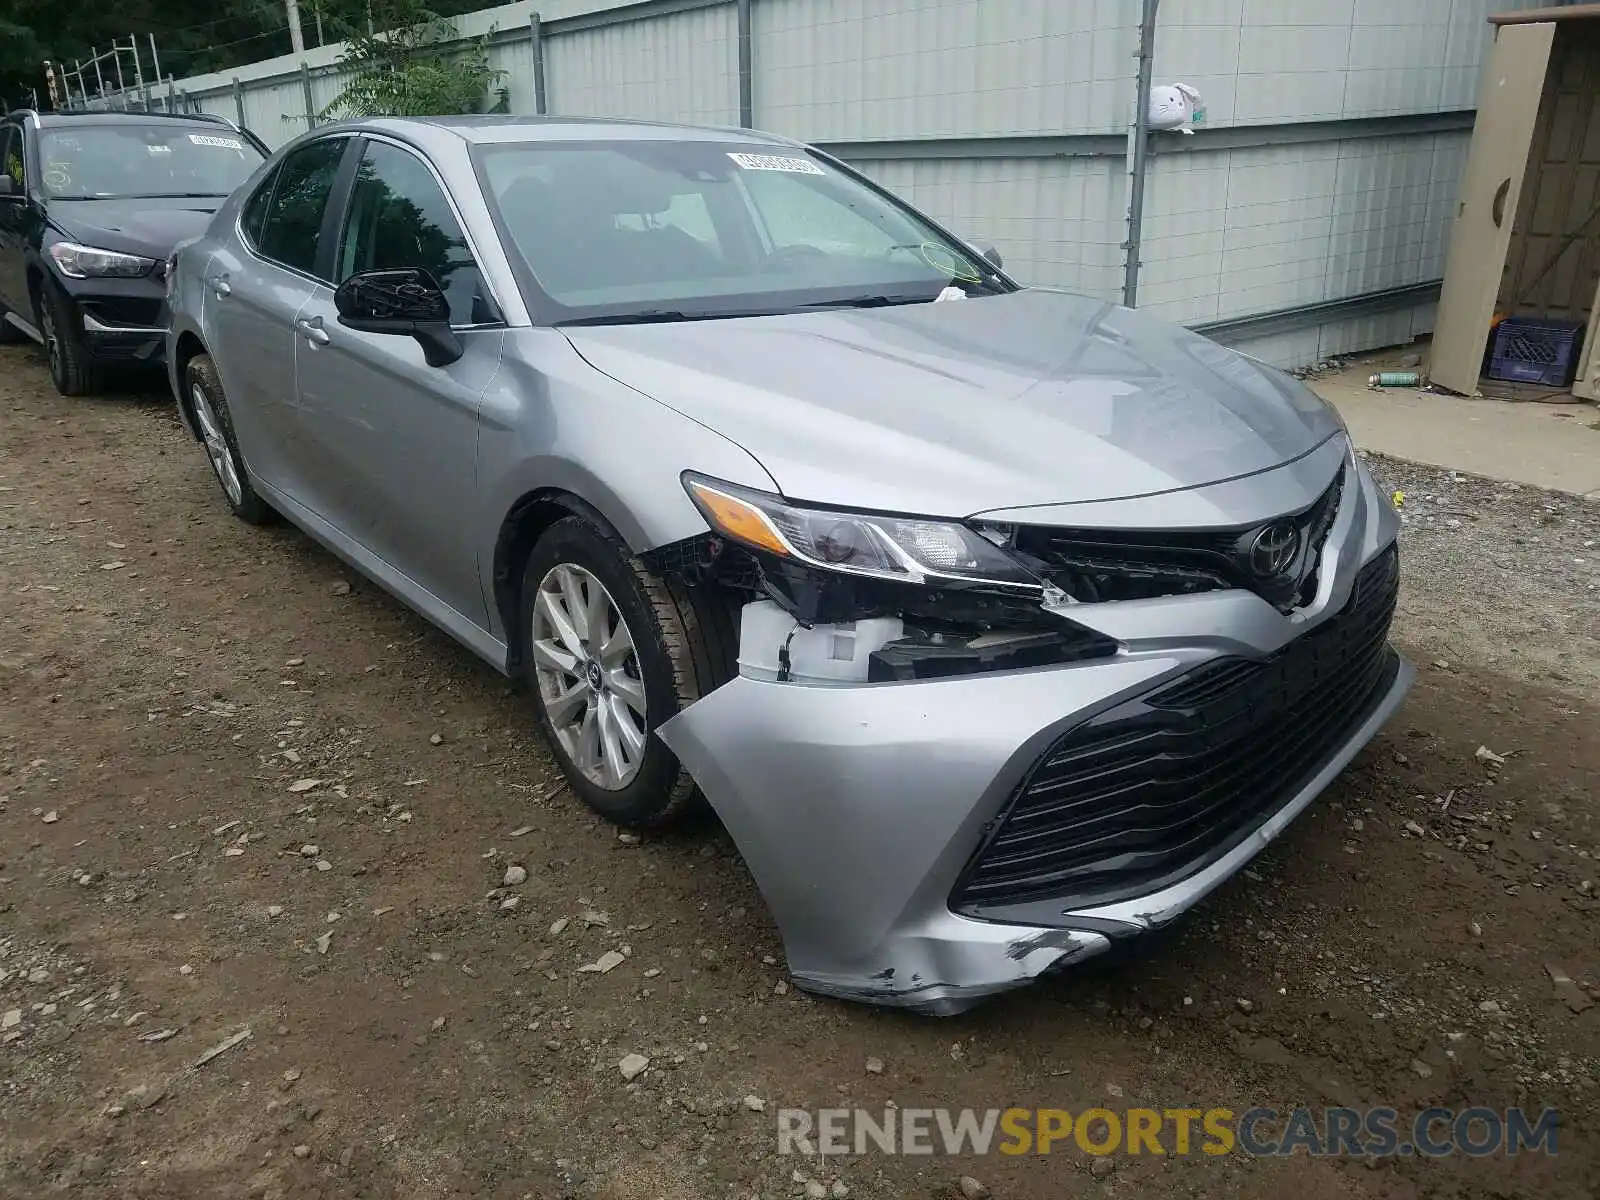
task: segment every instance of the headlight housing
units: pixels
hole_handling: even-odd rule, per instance
[[[687,492],[714,531],[741,544],[821,570],[914,584],[981,585],[1039,593],[1044,585],[1034,574],[978,531],[959,522],[818,508],[793,504],[780,497],[686,472],[682,479]]]
[[[63,274],[76,279],[113,277],[130,278],[146,275],[155,265],[154,259],[62,241],[50,245],[48,252],[55,265]]]

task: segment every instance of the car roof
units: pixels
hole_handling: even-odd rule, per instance
[[[473,144],[485,144],[539,141],[608,140],[713,141],[749,144],[795,145],[794,141],[780,136],[742,128],[688,125],[665,122],[564,116],[550,117],[493,114],[485,115],[403,118],[372,118],[350,123],[356,126],[400,132],[421,126],[447,131]]]
[[[106,125],[166,123],[232,127],[225,118],[207,114],[172,114],[160,112],[128,111],[93,111],[75,112],[20,110],[9,115],[14,118],[26,115],[37,121],[40,127],[69,128]]]

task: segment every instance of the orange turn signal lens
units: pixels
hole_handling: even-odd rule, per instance
[[[792,555],[789,547],[765,513],[749,502],[711,487],[699,481],[688,481],[689,490],[708,520],[717,531],[729,537],[785,557]]]

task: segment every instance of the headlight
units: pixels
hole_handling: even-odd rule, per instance
[[[147,274],[155,264],[153,259],[66,242],[57,242],[50,247],[48,253],[62,273],[72,278],[111,277],[138,277]]]
[[[917,584],[985,583],[1038,591],[1042,582],[978,532],[958,522],[801,507],[774,496],[686,473],[683,485],[714,531],[745,545],[824,570]]]

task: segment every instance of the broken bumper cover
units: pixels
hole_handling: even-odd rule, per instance
[[[1395,516],[1363,471],[1359,493],[1341,514],[1328,541],[1316,603],[1290,617],[1245,591],[1071,608],[1070,618],[1115,637],[1123,649],[1112,659],[925,681],[821,686],[741,675],[688,707],[657,731],[696,780],[737,844],[778,924],[795,982],[813,992],[938,1014],[953,1013],[1175,919],[1243,867],[1327,786],[1398,709],[1414,674],[1385,641],[1398,580]],[[1110,722],[1145,719],[1162,742],[1150,759],[1150,786],[1119,757],[1121,811],[1103,823],[1099,798],[1070,779],[1040,805],[1038,783]],[[1107,850],[1084,869],[1073,830],[1094,823],[1114,825]],[[1149,854],[1147,813],[1161,821],[1186,804],[1186,823],[1159,855]],[[1034,855],[1036,819],[1058,839]],[[1160,869],[1119,869],[1156,857]]]
[[[1315,773],[1232,848],[1188,877],[1147,895],[1061,913],[1044,925],[965,918],[951,911],[948,899],[984,834],[1039,756],[1085,713],[1133,696],[1197,664],[1195,658],[1174,653],[1077,667],[922,683],[841,688],[799,687],[738,677],[662,727],[662,736],[697,779],[746,859],[779,926],[795,982],[811,991],[940,1014],[958,1012],[982,997],[1026,984],[1045,972],[1104,952],[1113,940],[1170,922],[1243,867],[1330,783],[1396,710],[1413,676],[1410,666],[1396,662],[1388,685]]]

